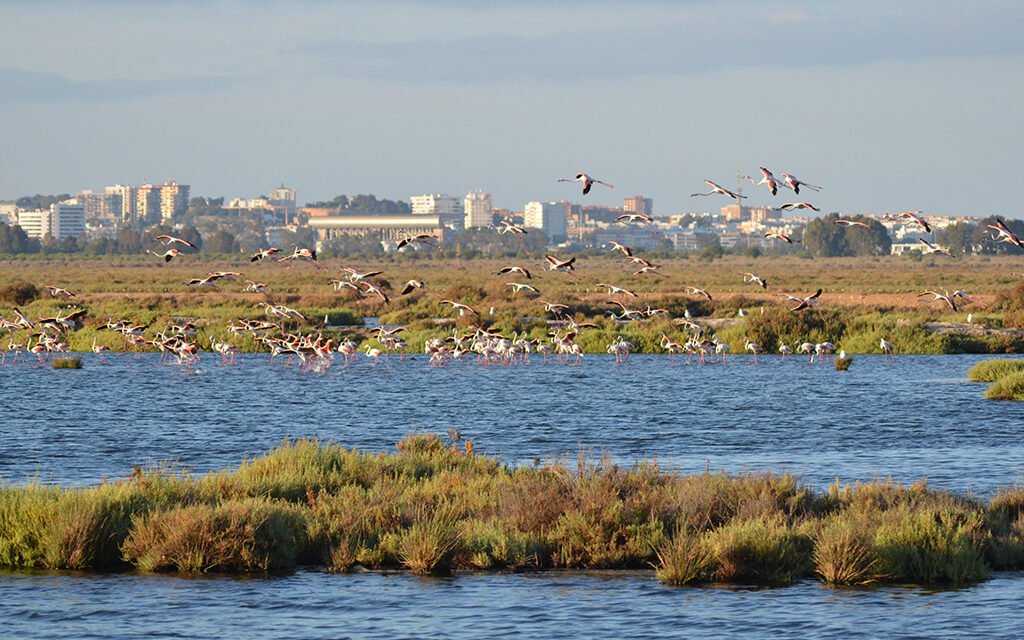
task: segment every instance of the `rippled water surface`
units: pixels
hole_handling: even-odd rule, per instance
[[[944,591],[891,587],[869,590],[829,590],[810,580],[779,589],[670,588],[659,584],[651,573],[546,573],[534,575],[462,575],[447,579],[422,579],[403,574],[388,575],[373,573],[340,576],[314,572],[300,572],[286,577],[263,579],[212,578],[194,579],[124,575],[89,577],[36,574],[0,574],[0,635],[21,638],[136,638],[140,637],[199,638],[532,638],[676,638],[701,637],[796,638],[906,638],[1019,637],[1018,611],[1024,575],[1000,574],[990,581],[967,588]]]
[[[983,385],[966,382],[966,371],[978,356],[905,356],[887,364],[880,357],[858,356],[847,373],[800,359],[763,358],[757,367],[740,357],[725,365],[700,366],[657,356],[636,356],[621,366],[608,357],[588,357],[581,366],[542,365],[486,367],[470,364],[431,369],[423,358],[375,366],[362,361],[318,375],[267,363],[266,355],[246,356],[233,368],[206,354],[195,371],[159,364],[156,356],[116,355],[102,366],[90,354],[83,370],[54,370],[44,367],[0,367],[3,410],[0,444],[0,478],[18,483],[29,479],[78,485],[127,475],[135,465],[171,460],[197,471],[234,466],[243,458],[262,454],[288,437],[315,436],[362,449],[392,450],[395,442],[413,429],[459,429],[483,451],[517,464],[562,457],[575,458],[581,448],[627,463],[656,457],[661,465],[685,471],[763,469],[790,470],[819,488],[839,476],[843,481],[891,476],[903,482],[927,477],[932,486],[989,494],[995,487],[1020,481],[1024,463],[1024,404],[983,402]]]
[[[983,386],[966,382],[966,370],[980,358],[969,356],[905,356],[887,364],[879,357],[858,356],[847,373],[800,359],[763,358],[758,366],[743,358],[705,367],[648,355],[617,366],[611,358],[589,356],[580,367],[539,363],[514,367],[451,366],[432,369],[423,358],[373,366],[364,361],[314,374],[267,362],[266,356],[246,356],[233,368],[206,354],[195,371],[160,364],[156,356],[114,355],[103,365],[90,353],[82,370],[0,366],[0,479],[17,484],[34,479],[77,486],[128,475],[133,465],[170,460],[197,471],[231,467],[292,437],[314,436],[362,449],[389,450],[408,431],[460,429],[482,451],[515,463],[575,457],[582,449],[626,463],[655,457],[661,466],[686,471],[764,469],[792,471],[819,489],[838,477],[847,482],[891,476],[904,483],[926,477],[930,485],[984,495],[1021,480],[1024,467],[1024,405],[982,401]],[[1024,576],[1005,573],[967,589],[931,592],[918,589],[828,590],[811,581],[780,589],[673,589],[658,584],[651,573],[545,573],[534,575],[463,575],[439,581],[376,573],[337,576],[302,570],[290,576],[262,579],[188,579],[150,576],[0,573],[0,636],[21,638],[162,636],[194,638],[337,637],[696,637],[1014,637]]]

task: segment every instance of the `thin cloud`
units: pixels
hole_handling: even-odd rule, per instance
[[[5,88],[0,94],[0,104],[41,102],[103,101],[141,99],[170,94],[199,94],[220,91],[233,87],[240,79],[232,77],[201,77],[162,79],[144,79],[140,80],[116,79],[85,81],[76,81],[58,74],[30,71],[21,69],[0,67],[0,85]]]
[[[963,16],[937,15],[915,15],[859,18],[816,18],[796,8],[790,11],[718,22],[715,26],[680,23],[657,27],[566,33],[540,37],[489,35],[458,39],[384,43],[327,40],[303,46],[294,51],[320,60],[330,71],[344,76],[399,81],[445,81],[470,83],[522,79],[549,81],[608,79],[654,75],[674,75],[731,68],[772,66],[784,69],[817,65],[848,66],[887,61],[912,61],[984,56],[1017,55],[1024,53],[1018,34],[1024,25],[1021,12],[1001,16],[998,21],[980,13]]]

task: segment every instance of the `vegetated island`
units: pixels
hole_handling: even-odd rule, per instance
[[[237,469],[195,477],[165,468],[136,469],[128,478],[86,488],[64,488],[35,484],[0,487],[0,564],[5,567],[199,574],[212,572],[265,574],[310,565],[341,573],[360,568],[438,574],[470,570],[527,571],[569,568],[654,569],[659,580],[672,585],[699,583],[751,583],[781,585],[812,576],[829,585],[968,583],[985,579],[991,571],[1024,569],[1024,487],[1003,488],[987,501],[928,488],[925,482],[904,486],[886,480],[841,487],[839,480],[822,493],[802,485],[794,475],[765,473],[679,475],[661,470],[655,461],[626,467],[581,455],[574,465],[561,462],[511,467],[477,452],[473,443],[453,431],[448,437],[414,432],[399,442],[395,453],[362,452],[314,440],[286,441],[270,453],[242,463]]]

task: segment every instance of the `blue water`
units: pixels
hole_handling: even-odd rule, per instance
[[[337,365],[320,374],[268,363],[266,354],[244,356],[234,367],[220,366],[219,359],[206,353],[195,370],[159,364],[157,356],[114,355],[102,366],[90,353],[82,370],[53,370],[47,367],[0,367],[3,424],[0,428],[0,478],[11,482],[40,481],[79,485],[127,476],[134,465],[169,461],[197,472],[234,466],[243,458],[260,455],[289,437],[315,436],[366,450],[391,450],[402,436],[418,428],[441,433],[457,428],[482,451],[516,464],[563,458],[573,462],[581,450],[625,463],[656,458],[662,467],[686,471],[766,469],[791,471],[819,489],[839,477],[845,482],[890,476],[904,483],[926,478],[931,486],[988,495],[996,488],[1024,480],[1024,404],[983,401],[984,385],[967,382],[965,373],[978,356],[903,356],[888,364],[880,357],[858,356],[847,373],[799,359],[762,358],[757,366],[737,356],[727,364],[699,366],[661,356],[637,356],[619,366],[610,357],[587,356],[582,366],[542,365],[536,357],[530,366],[481,366],[470,363],[431,369],[423,357],[374,366],[361,359],[347,368]]]
[[[133,465],[171,461],[196,472],[231,467],[292,437],[314,436],[367,450],[392,450],[396,441],[415,428],[438,432],[457,428],[483,452],[520,464],[606,454],[623,463],[655,458],[664,469],[789,470],[811,485],[891,477],[904,483],[926,478],[931,486],[984,495],[1024,479],[1024,405],[982,401],[983,387],[964,378],[975,356],[905,356],[888,363],[879,357],[858,356],[847,373],[800,359],[763,358],[756,367],[745,357],[706,367],[656,356],[636,356],[621,366],[608,357],[587,356],[580,367],[551,364],[487,367],[471,364],[431,368],[423,357],[373,366],[364,360],[317,374],[266,362],[266,355],[248,355],[232,368],[205,354],[195,370],[160,364],[156,356],[113,355],[105,365],[89,353],[82,371],[30,366],[0,367],[0,475],[7,482],[43,481],[77,486],[129,475]],[[835,591],[808,580],[784,589],[676,589],[657,584],[652,572],[612,573],[555,572],[532,575],[470,575],[424,580],[404,574],[369,573],[340,576],[303,570],[284,577],[188,579],[166,576],[0,573],[0,637],[300,637],[307,638],[368,637],[680,637],[1013,637],[1017,632],[1014,612],[1024,594],[1020,574],[997,574],[989,582],[948,592],[901,588]]]

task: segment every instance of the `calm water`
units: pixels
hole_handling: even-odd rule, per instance
[[[423,358],[373,367],[364,361],[316,375],[266,363],[266,356],[245,356],[236,367],[223,367],[208,354],[194,371],[159,365],[156,356],[115,355],[103,366],[90,354],[82,371],[62,371],[28,366],[0,367],[0,477],[9,482],[41,481],[80,485],[128,475],[134,464],[171,460],[195,471],[227,467],[270,449],[286,437],[317,436],[362,449],[389,450],[408,431],[459,429],[483,451],[516,463],[575,457],[582,448],[626,463],[656,457],[662,466],[686,471],[764,469],[792,471],[814,486],[891,476],[903,483],[927,477],[930,485],[983,495],[1024,478],[1024,405],[981,401],[983,386],[965,382],[965,372],[978,356],[900,357],[890,364],[877,357],[858,356],[847,374],[799,359],[764,358],[756,368],[746,359],[705,367],[648,355],[617,366],[610,358],[589,356],[580,367],[535,364],[525,367],[454,366],[431,370]],[[652,574],[547,573],[536,575],[462,575],[441,581],[372,573],[342,576],[302,571],[285,577],[262,579],[185,579],[162,576],[0,573],[0,637],[293,637],[534,637],[587,636],[908,637],[1015,636],[1016,610],[1024,592],[1024,576],[1008,574],[966,589],[934,592],[899,588],[831,592],[810,581],[780,590],[674,589],[657,584]]]

